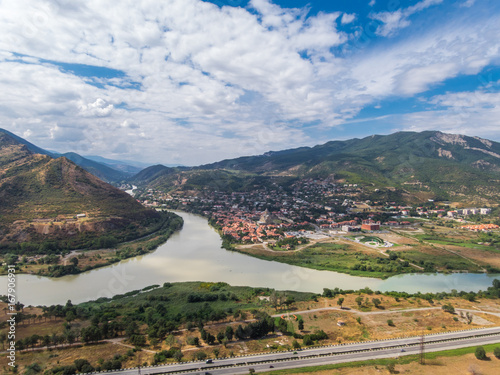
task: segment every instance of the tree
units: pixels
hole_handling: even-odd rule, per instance
[[[363,302],[363,298],[362,296],[358,296],[355,300],[356,304],[357,302],[358,307],[362,307],[361,306]]]
[[[78,265],[78,261],[79,262],[77,257],[73,257],[69,259],[70,263],[76,267]]]
[[[393,321],[390,319],[388,321],[387,319],[387,324],[390,326],[394,327],[395,326]]]
[[[169,334],[165,340],[165,343],[170,347],[171,347],[177,343],[177,341],[174,335],[170,334],[170,336]]]
[[[494,351],[493,352],[494,356],[499,359],[500,359],[500,347],[495,347]]]
[[[473,320],[473,315],[471,313],[467,312],[465,316],[466,316],[467,322],[469,324],[471,324]]]
[[[442,310],[451,314],[454,314],[455,312],[455,308],[449,303],[447,304],[446,304],[442,306]]]
[[[213,353],[216,359],[217,358],[218,358],[220,352],[219,348],[215,348],[213,349]]]
[[[314,343],[310,335],[305,335],[303,338],[303,345],[308,346],[313,345]]]
[[[487,358],[486,353],[484,347],[480,346],[476,348],[475,353],[476,358],[480,360],[485,360]]]
[[[78,359],[74,361],[74,364],[78,371],[83,373],[92,372],[95,370],[88,361],[87,359]]]
[[[224,332],[221,331],[217,333],[217,340],[221,345],[223,340],[226,337]]]
[[[216,340],[215,336],[210,333],[207,333],[207,335],[206,340],[205,340],[208,345],[212,345],[214,344]]]
[[[33,364],[27,366],[26,365],[24,374],[27,375],[34,375],[42,372],[42,370],[41,366],[37,363],[33,363]]]
[[[238,325],[238,326],[235,333],[235,337],[239,340],[245,339],[246,338],[246,334],[245,333],[242,326],[240,325]]]
[[[300,318],[298,321],[298,328],[299,330],[303,330],[304,328],[304,323],[303,319]]]
[[[379,308],[381,304],[381,300],[377,298],[372,298],[372,301],[375,307],[378,308]]]
[[[225,336],[228,340],[232,340],[234,333],[234,331],[232,327],[228,325],[225,330]]]
[[[177,350],[173,355],[173,357],[177,362],[181,362],[182,360],[183,355],[181,351],[182,350]]]
[[[293,340],[292,345],[293,349],[300,349],[301,347],[297,340]]]
[[[130,343],[135,346],[145,346],[146,344],[146,337],[143,335],[132,335],[129,339]]]
[[[42,339],[42,345],[48,348],[49,347],[51,343],[51,339],[49,335],[44,335]]]
[[[342,310],[342,306],[345,299],[343,298],[345,297],[340,297],[337,301],[337,303],[340,307]]]
[[[72,321],[76,319],[76,317],[73,311],[72,312],[71,310],[67,312],[65,318],[67,322],[71,323]]]

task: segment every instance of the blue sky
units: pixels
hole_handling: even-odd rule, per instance
[[[61,152],[74,151],[84,155],[97,155],[117,159],[133,159],[150,163],[197,165],[223,159],[321,143],[331,140],[405,131],[437,130],[500,140],[500,4],[493,0],[353,0],[349,1],[251,0],[168,0],[144,2],[127,0],[108,4],[97,0],[53,1],[23,0],[8,2],[0,0],[0,126],[42,147]]]

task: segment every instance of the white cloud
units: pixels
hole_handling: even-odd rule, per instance
[[[72,146],[71,150],[107,156],[136,158],[152,162],[196,164],[244,154],[251,154],[315,143],[302,123],[319,123],[318,127],[329,127],[341,124],[357,115],[365,105],[376,103],[391,96],[421,93],[448,78],[463,74],[474,74],[500,57],[499,16],[491,15],[487,22],[440,25],[423,33],[415,34],[412,40],[361,50],[349,57],[338,57],[331,52],[354,36],[337,31],[338,23],[355,22],[352,15],[338,12],[309,15],[307,9],[284,9],[266,0],[251,0],[251,10],[238,7],[221,7],[198,0],[166,0],[162,2],[140,2],[129,0],[105,4],[98,0],[63,2],[21,0],[2,4],[0,27],[0,55],[0,121],[5,128],[28,137],[31,142],[50,149]],[[116,76],[103,74],[91,78],[70,73],[76,63],[108,68],[124,72]],[[408,15],[438,2],[422,1],[394,16],[395,30],[408,22]],[[64,68],[41,59],[70,64]]]
[[[396,88],[398,92],[404,95],[412,95],[426,91],[430,85],[443,81],[448,78],[456,76],[459,70],[459,66],[453,62],[445,62],[443,63],[436,63],[421,67],[415,67],[405,71],[398,79],[399,87]]]
[[[55,142],[62,142],[67,143],[85,141],[85,136],[82,129],[78,127],[72,126],[61,126],[57,124],[50,129],[50,138]]]
[[[94,102],[80,105],[80,113],[84,116],[92,116],[103,117],[110,116],[114,108],[113,104],[108,104],[105,100],[101,98],[97,98]]]
[[[472,92],[463,92],[446,94],[433,97],[428,102],[436,107],[431,110],[404,115],[400,118],[400,122],[405,130],[421,131],[425,130],[440,129],[445,132],[463,134],[474,136],[479,136],[491,139],[498,139],[498,132],[500,128],[499,117],[500,119],[500,93],[491,93],[480,90]]]
[[[377,0],[370,0],[369,4],[367,4],[371,7],[373,7],[375,5],[376,1]]]
[[[353,22],[356,18],[356,14],[351,14],[345,13],[342,15],[341,22],[343,24],[348,24]]]
[[[383,12],[375,13],[370,16],[372,19],[380,21],[382,24],[377,29],[375,34],[386,37],[395,35],[399,30],[408,27],[411,23],[408,18],[414,14],[434,5],[442,4],[443,0],[422,0],[416,4],[405,9],[401,9],[391,12]]]
[[[461,4],[461,7],[465,7],[469,8],[471,7],[475,4],[476,0],[467,0]]]

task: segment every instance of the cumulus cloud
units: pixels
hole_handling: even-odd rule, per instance
[[[110,116],[114,108],[113,104],[108,104],[105,100],[101,98],[97,98],[94,102],[80,105],[80,111],[83,116],[92,116],[103,117]]]

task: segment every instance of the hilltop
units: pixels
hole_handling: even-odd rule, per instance
[[[402,200],[417,202],[429,199],[466,201],[497,202],[500,194],[500,144],[484,139],[434,131],[420,132],[400,132],[385,136],[378,135],[344,141],[333,141],[313,147],[304,147],[227,160],[188,169],[175,169],[157,166],[144,170],[132,180],[136,183],[142,183],[148,187],[167,191],[190,190],[249,191],[255,187],[278,183],[286,184],[304,178],[327,178],[340,183],[361,184],[372,189],[390,189],[399,193]]]
[[[3,251],[40,252],[60,251],[68,249],[92,247],[99,243],[103,245],[136,238],[148,233],[155,227],[162,225],[164,218],[158,212],[145,208],[126,193],[108,184],[76,165],[65,157],[54,158],[50,156],[37,153],[38,149],[34,148],[4,132],[0,132],[0,205],[2,213],[0,220],[0,247]]]

